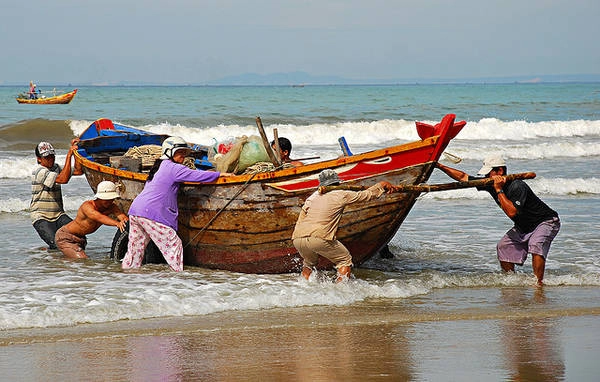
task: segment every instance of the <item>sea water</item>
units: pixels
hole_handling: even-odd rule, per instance
[[[374,258],[354,271],[355,278],[346,284],[334,285],[332,272],[324,272],[308,283],[295,274],[269,275],[241,274],[188,266],[180,273],[171,272],[166,265],[144,265],[139,272],[125,273],[108,257],[115,229],[107,226],[88,236],[88,260],[65,261],[58,252],[46,252],[29,219],[30,175],[36,164],[33,148],[41,140],[51,141],[57,149],[57,162],[63,165],[69,141],[97,118],[110,118],[116,122],[161,133],[181,136],[189,141],[209,145],[243,135],[258,135],[254,119],[259,115],[270,138],[274,128],[293,143],[292,158],[334,158],[341,154],[337,139],[343,135],[354,153],[416,140],[415,120],[436,124],[446,113],[453,113],[468,124],[450,144],[442,161],[474,175],[486,154],[499,153],[507,159],[509,173],[533,171],[538,176],[526,183],[561,216],[562,228],[550,250],[545,275],[546,288],[581,288],[570,301],[596,301],[600,290],[600,173],[600,84],[467,84],[445,85],[221,87],[82,87],[69,105],[19,105],[13,97],[24,89],[0,86],[0,288],[0,331],[168,317],[205,316],[229,312],[321,306],[349,307],[379,300],[392,305],[445,292],[455,297],[444,300],[445,309],[469,308],[464,295],[476,295],[481,288],[530,288],[536,283],[531,271],[531,258],[512,275],[500,272],[495,252],[496,241],[513,225],[486,193],[468,189],[422,194],[390,244],[393,259]],[[63,189],[66,210],[72,218],[83,201],[94,197],[84,177],[74,177]],[[443,183],[453,181],[436,169],[429,183]],[[434,311],[437,299],[428,301]],[[455,157],[461,158],[460,164],[450,161]]]

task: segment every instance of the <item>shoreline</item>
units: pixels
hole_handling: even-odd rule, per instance
[[[600,288],[590,287],[532,287],[488,288],[438,289],[426,295],[397,300],[373,299],[345,306],[309,306],[240,311],[229,311],[199,316],[164,317],[96,323],[79,324],[74,326],[8,329],[0,331],[0,347],[45,343],[134,336],[190,335],[194,334],[256,330],[269,330],[289,328],[313,328],[317,327],[399,325],[445,321],[449,322],[530,319],[534,320],[590,316],[600,316]],[[463,300],[448,303],[449,298]],[[579,293],[579,299],[573,296]]]
[[[375,299],[346,306],[319,306],[235,312],[231,311],[201,316],[159,318],[53,328],[21,329],[0,332],[0,368],[7,380],[40,381],[120,380],[141,381],[192,380],[215,381],[278,380],[305,381],[455,380],[565,380],[594,381],[600,370],[596,357],[600,350],[600,288],[554,287],[541,291],[530,288],[442,289],[430,294],[404,300]],[[449,298],[470,301],[444,303]],[[498,304],[496,299],[510,299]]]

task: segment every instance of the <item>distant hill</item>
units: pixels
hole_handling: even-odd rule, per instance
[[[68,85],[69,87],[82,86],[288,86],[323,85],[394,85],[417,84],[469,84],[502,83],[555,83],[600,82],[600,74],[547,75],[465,78],[409,78],[387,79],[364,79],[346,78],[338,76],[316,76],[305,72],[297,71],[266,74],[249,73],[226,77],[211,81],[196,83],[156,82],[146,81],[111,81],[100,83],[94,82],[84,83],[78,82]],[[21,86],[24,84],[10,82],[4,83],[0,82],[0,86]],[[47,88],[53,86],[58,87],[66,85],[62,84],[49,84],[43,83],[42,85]]]
[[[254,73],[249,73],[233,76],[226,77],[213,81],[206,82],[206,85],[217,86],[248,86],[305,85],[367,85],[398,84],[439,84],[476,83],[545,83],[568,82],[600,82],[600,74],[553,75],[543,75],[500,77],[458,78],[415,78],[393,79],[353,79],[334,76],[314,76],[304,72],[289,72],[287,73],[276,73],[263,75]]]
[[[314,76],[304,72],[290,72],[286,73],[276,73],[264,75],[253,73],[249,73],[233,76],[223,78],[206,83],[209,85],[227,85],[231,86],[240,85],[250,85],[254,86],[267,85],[293,85],[318,84],[322,85],[329,84],[354,84],[358,81],[335,76]]]

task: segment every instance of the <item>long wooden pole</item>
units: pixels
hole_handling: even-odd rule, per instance
[[[264,145],[266,151],[273,164],[277,167],[281,166],[281,162],[280,158],[277,158],[270,144],[263,127],[262,123],[261,118],[257,116],[256,119],[256,123]]]
[[[396,192],[431,192],[467,188],[480,187],[493,184],[494,180],[491,178],[486,178],[469,181],[427,185],[428,184],[412,185],[396,185],[397,189]],[[320,186],[318,189],[321,194],[334,190],[348,190],[359,191],[368,188],[367,186],[355,185],[342,185]],[[508,182],[516,179],[532,179],[536,177],[535,172],[526,172],[506,175],[505,177]]]
[[[273,140],[275,148],[274,149],[277,158],[281,158],[281,149],[279,143],[278,130],[277,128],[273,128],[273,132],[274,140]]]

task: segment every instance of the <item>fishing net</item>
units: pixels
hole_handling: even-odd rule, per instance
[[[126,157],[136,158],[142,160],[142,168],[148,168],[152,167],[154,163],[162,154],[162,147],[158,145],[144,145],[140,146],[136,146],[129,149],[124,155]],[[195,163],[195,159],[192,157],[186,157],[182,164],[192,169],[196,169]]]
[[[213,156],[212,160],[218,172],[228,172],[237,174],[241,174],[245,172],[247,168],[261,162],[269,162],[269,158],[265,148],[260,137],[256,136],[243,136],[237,138],[227,153],[223,154],[218,153]]]

